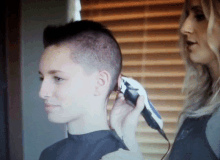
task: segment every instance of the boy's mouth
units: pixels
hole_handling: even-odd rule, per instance
[[[59,105],[55,105],[49,104],[45,104],[45,109],[47,113],[48,113],[57,108],[61,106]]]

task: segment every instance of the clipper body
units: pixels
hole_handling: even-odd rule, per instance
[[[163,123],[162,119],[160,115],[148,98],[147,92],[146,91],[142,86],[140,83],[135,80],[134,79],[122,76],[122,82],[121,80],[120,90],[124,95],[126,101],[130,104],[134,106],[136,106],[137,100],[140,94],[144,96],[144,104],[145,106],[142,112],[141,113],[148,124],[151,128],[158,130],[162,130],[163,128]]]

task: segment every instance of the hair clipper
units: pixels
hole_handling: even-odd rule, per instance
[[[154,107],[152,103],[149,101],[147,93],[140,83],[135,80],[134,79],[122,76],[121,81],[120,90],[124,95],[126,101],[130,104],[136,106],[137,100],[140,94],[144,96],[144,105],[145,105],[143,110],[141,113],[148,124],[151,128],[158,130],[163,130],[163,123],[162,119],[160,115]]]

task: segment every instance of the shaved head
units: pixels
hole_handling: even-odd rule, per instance
[[[121,72],[122,64],[122,57],[120,48],[117,42],[109,30],[99,23],[86,20],[81,21],[71,22],[65,25],[61,26],[49,26],[45,28],[43,37],[44,43],[45,48],[52,45],[66,45],[71,51],[71,58],[73,62],[79,64],[84,68],[85,72],[89,74],[98,71],[106,70],[111,76],[111,83],[109,89],[108,95],[115,89],[117,88],[117,83],[118,77]]]

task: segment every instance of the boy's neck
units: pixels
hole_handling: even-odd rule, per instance
[[[87,114],[83,115],[79,118],[72,121],[67,124],[68,132],[73,135],[77,135],[89,133],[96,131],[103,130],[110,130],[107,119],[107,109],[106,111],[107,106],[107,102],[103,103],[100,103],[98,106],[97,102],[92,104],[95,104],[90,108],[95,108],[87,113],[89,114]]]

